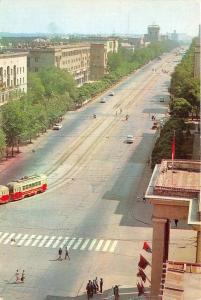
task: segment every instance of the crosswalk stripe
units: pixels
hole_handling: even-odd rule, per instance
[[[115,249],[117,244],[117,241],[114,241],[109,250],[109,252],[114,252]]]
[[[12,240],[11,245],[15,244],[15,242],[17,242],[20,238],[22,235],[20,232],[19,234],[17,234],[16,238],[15,236],[15,241],[13,241]]]
[[[98,246],[97,244],[95,251],[99,251],[104,241],[105,240],[101,240],[98,242]]]
[[[53,245],[52,248],[56,248],[57,246],[61,241],[63,237],[61,235],[60,238],[59,236]]]
[[[65,246],[66,246],[67,242],[69,239],[69,237],[66,237],[60,245],[59,247],[62,248]]]
[[[49,237],[47,234],[45,237],[44,235],[44,237],[40,243],[39,243],[38,247],[42,247],[45,243]]]
[[[93,239],[88,249],[89,250],[91,251],[93,248],[97,240],[98,239]]]
[[[0,232],[0,237],[2,234],[2,232]]]
[[[5,238],[10,234],[8,233],[4,233],[0,239],[0,244],[4,239]]]
[[[16,233],[11,233],[13,234],[10,234],[8,238],[2,243],[5,244],[6,244],[10,242],[13,237],[14,237]]]
[[[42,237],[42,235],[38,235],[40,236],[37,236],[34,242],[33,242],[31,246],[33,247],[36,246],[41,239]]]
[[[67,245],[68,249],[70,249],[70,248],[73,244],[75,242],[76,238],[72,238]]]
[[[102,251],[106,252],[111,242],[111,240],[107,240],[102,250]]]
[[[73,247],[72,249],[76,250],[82,242],[83,238],[79,238],[76,243]]]
[[[80,249],[80,250],[84,250],[89,242],[90,240],[91,239],[87,239],[83,244]]]
[[[44,247],[48,247],[52,244],[56,237],[57,236],[52,236]]]
[[[19,246],[20,246],[24,243],[26,239],[29,235],[28,234],[24,234],[24,235],[21,240],[16,244]]]
[[[24,246],[28,246],[36,236],[37,235],[31,235],[30,237],[24,245]]]

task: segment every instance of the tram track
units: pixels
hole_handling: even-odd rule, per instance
[[[97,135],[85,150],[78,158],[75,162],[65,174],[54,182],[49,189],[50,192],[59,186],[71,181],[73,176],[78,172],[83,165],[88,159],[91,154],[98,144],[102,141],[106,134],[108,135],[108,131],[110,132],[118,122],[120,122],[119,118],[111,118],[111,121],[108,125],[108,117],[104,117],[99,120],[96,124],[88,129],[87,134],[85,130],[83,135],[78,139],[70,150],[62,156],[46,174],[50,175],[60,167],[66,160],[68,158],[77,150],[82,146],[91,135],[96,130],[101,127],[104,127],[106,121],[106,128],[103,128],[99,135],[95,134],[93,135]],[[157,80],[155,74],[151,76],[148,75],[149,79],[147,84],[146,80],[140,90],[136,90],[136,93],[132,90],[129,94],[124,97],[124,101],[120,100],[113,107],[120,107],[124,109],[127,109],[134,104],[135,104],[143,97],[146,90],[153,85],[153,79]]]

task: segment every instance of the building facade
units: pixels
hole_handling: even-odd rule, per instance
[[[156,42],[160,40],[160,27],[157,25],[152,25],[148,26],[148,37],[147,35],[148,41],[152,42]]]
[[[169,246],[170,234],[171,220],[185,220],[186,224],[188,224],[188,228],[197,232],[196,254],[194,263],[201,263],[201,209],[200,186],[200,175],[201,161],[184,160],[175,160],[174,163],[170,160],[163,160],[160,165],[156,165],[151,178],[145,197],[150,200],[150,201],[153,206],[153,214],[152,219],[153,225],[152,248],[152,260],[151,283],[151,299],[159,299],[161,279],[162,278],[163,264],[169,260]]]
[[[89,80],[90,53],[90,44],[77,44],[75,45],[69,45],[55,46],[35,48],[29,50],[28,65],[28,70],[31,72],[37,72],[44,68],[52,67],[56,67],[60,69],[65,70],[72,74],[78,86],[82,85]]]
[[[93,43],[91,44],[90,53],[90,79],[93,80],[98,80],[103,77],[106,72],[107,66],[107,46],[103,43]]]
[[[9,97],[9,96],[12,92],[17,93],[18,91],[26,93],[27,91],[27,54],[29,54],[25,52],[22,52],[18,53],[8,53],[0,54],[0,105],[2,105],[6,103]]]
[[[199,25],[199,34],[197,38],[196,39],[194,53],[194,64],[193,68],[194,78],[198,78],[199,80],[200,76],[200,48],[201,32],[201,25]]]

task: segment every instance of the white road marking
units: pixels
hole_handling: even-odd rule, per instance
[[[0,239],[0,244],[4,239],[5,238],[10,234],[8,233],[4,233]]]
[[[98,242],[98,246],[97,244],[95,251],[99,251],[104,241],[105,240],[101,240]]]
[[[97,240],[98,239],[93,239],[88,249],[89,250],[91,251],[93,248]]]
[[[114,252],[115,249],[117,244],[117,241],[114,241],[109,250],[109,252],[112,252],[110,253]]]
[[[82,242],[83,238],[79,238],[75,244],[72,249],[76,250]]]
[[[73,244],[75,242],[76,238],[72,238],[69,242],[67,246],[68,249],[70,249],[70,248]]]
[[[42,247],[45,243],[49,237],[50,236],[45,235],[47,236],[44,236],[43,240],[42,240],[38,246],[38,247]]]
[[[24,235],[21,240],[16,244],[19,246],[21,246],[25,241],[29,235],[28,234],[24,234]]]
[[[30,237],[24,245],[24,246],[28,246],[36,236],[37,235],[31,235]]]
[[[106,252],[111,242],[111,240],[107,240],[102,250],[102,251]]]
[[[41,235],[37,236],[37,237],[31,246],[33,247],[36,246],[41,239],[42,237],[42,235]]]
[[[61,236],[59,237],[58,238],[54,244],[53,244],[52,248],[56,248],[57,246],[61,241],[63,237]]]
[[[86,247],[90,240],[91,239],[89,239],[85,240],[85,241],[81,247],[80,250],[84,250]]]
[[[11,240],[15,235],[17,233],[13,233],[11,234],[10,234],[8,238],[3,242],[3,244],[7,244],[7,243],[11,242]]]
[[[69,239],[69,237],[66,237],[60,245],[59,247],[62,248],[65,246],[66,246],[67,242]]]
[[[57,236],[52,236],[45,246],[45,247],[49,247],[52,243],[56,237]]]
[[[63,238],[62,236],[58,236],[38,235],[33,235],[18,233],[20,234],[5,232],[7,233],[0,232],[0,243],[6,245],[8,244],[13,245],[15,244],[19,246],[25,246],[25,247],[29,246],[33,247],[36,246],[40,248],[43,247],[47,248],[49,247],[54,248],[58,247],[64,248],[65,246],[69,249],[72,248],[72,250],[100,251],[113,253],[115,251],[118,241],[114,240],[94,239],[87,238],[73,237],[74,238],[67,237]]]

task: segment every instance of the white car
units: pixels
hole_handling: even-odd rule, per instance
[[[109,96],[114,96],[114,92],[112,90],[109,94]]]
[[[134,138],[133,135],[127,135],[126,142],[126,143],[130,144],[134,142]]]
[[[60,130],[62,128],[62,124],[58,123],[56,123],[55,125],[54,123],[53,130]]]
[[[100,102],[101,103],[106,103],[106,99],[107,98],[103,97]]]

